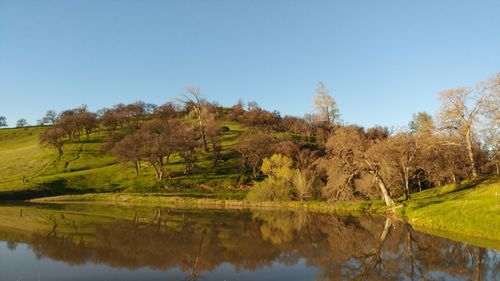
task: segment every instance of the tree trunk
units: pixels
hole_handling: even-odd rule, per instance
[[[379,240],[382,244],[385,241],[388,235],[393,224],[394,223],[392,218],[387,217],[385,221],[384,228],[380,236]]]
[[[476,169],[473,151],[472,144],[472,132],[470,128],[466,130],[466,147],[470,164],[471,169],[473,178],[477,178],[478,176],[477,170]]]
[[[410,190],[409,186],[409,182],[408,178],[405,178],[405,200],[410,200],[411,198]]]
[[[58,151],[58,155],[59,153],[58,159],[61,159],[63,154],[63,150],[62,146],[59,146],[57,147]]]
[[[385,202],[388,207],[393,207],[395,204],[391,197],[390,196],[389,191],[386,186],[382,178],[375,172],[373,172],[373,175],[376,182],[382,194],[382,196]]]
[[[162,167],[158,167],[157,165],[153,164],[152,165],[155,171],[155,177],[158,182],[162,182],[161,181],[163,177],[163,171]]]
[[[410,173],[408,168],[406,167],[404,167],[403,176],[404,181],[405,195],[405,200],[410,200],[411,198],[409,184],[409,173]]]
[[[140,165],[139,161],[135,161],[134,165],[135,163],[136,176],[139,176],[139,165]]]
[[[202,115],[202,109],[200,105],[196,106],[195,107],[195,111],[198,117],[199,124],[201,129],[202,143],[203,141],[204,150],[207,152],[209,152],[209,148],[208,148],[206,136],[205,127],[204,121]]]

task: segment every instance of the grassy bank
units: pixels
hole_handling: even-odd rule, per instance
[[[436,233],[440,232],[448,236],[452,235],[456,237],[476,237],[496,240],[500,241],[500,177],[494,177],[486,179],[479,180],[458,185],[450,185],[427,190],[413,195],[413,199],[406,203],[406,207],[400,209],[399,214],[403,217],[411,224],[417,227],[431,229]]]
[[[36,203],[55,203],[94,202],[114,204],[140,205],[151,206],[163,206],[189,208],[214,208],[237,209],[265,209],[288,210],[303,210],[319,212],[333,212],[357,215],[383,213],[386,209],[382,201],[337,202],[319,202],[315,201],[309,202],[252,202],[236,199],[227,199],[203,196],[187,196],[183,193],[179,194],[166,194],[162,193],[158,194],[151,193],[143,194],[131,193],[127,194],[113,193],[101,193],[97,194],[67,195],[33,199],[29,201]]]

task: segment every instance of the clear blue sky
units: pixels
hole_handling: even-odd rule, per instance
[[[320,1],[266,0],[258,1],[218,0],[108,1],[104,0],[66,1],[0,1],[0,115],[6,116],[10,126],[23,116],[33,125],[49,108],[59,111],[85,104],[92,110],[138,100],[160,104],[173,99],[188,85],[199,85],[207,97],[224,105],[232,105],[239,99],[254,100],[267,109],[275,109],[284,114],[300,115],[313,111],[312,99],[318,81],[324,82],[338,102],[343,119],[347,122],[370,126],[376,124],[395,126],[407,124],[413,112],[422,111],[435,112],[438,108],[437,94],[440,90],[474,83],[500,71],[500,1],[457,0],[381,1]]]

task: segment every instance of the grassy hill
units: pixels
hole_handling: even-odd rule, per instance
[[[222,157],[226,160],[214,172],[209,154],[201,154],[196,161],[193,173],[187,176],[183,174],[183,163],[180,157],[174,155],[168,168],[173,172],[173,177],[159,185],[154,179],[154,173],[152,169],[147,167],[142,167],[140,176],[136,177],[132,166],[119,163],[114,156],[98,151],[107,133],[103,132],[93,133],[88,141],[84,136],[80,140],[68,143],[64,147],[64,155],[58,162],[56,150],[39,146],[39,133],[47,128],[41,127],[13,128],[0,130],[0,183],[0,199],[21,199],[60,194],[92,192],[113,192],[117,191],[126,192],[194,192],[198,194],[216,189],[240,184],[243,179],[240,175],[237,160],[232,154],[231,147],[237,142],[237,138],[243,133],[243,129],[236,123],[223,124],[231,129],[222,135]],[[244,192],[223,192],[225,196],[240,198],[244,197]]]
[[[495,240],[497,247],[500,240],[500,193],[500,177],[497,176],[464,183],[457,185],[449,185],[437,188],[426,190],[412,195],[412,200],[407,202],[406,208],[402,208],[402,215],[414,226],[427,229],[432,229],[434,234],[439,234],[459,240],[469,240],[473,237]]]

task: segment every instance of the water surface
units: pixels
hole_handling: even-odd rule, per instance
[[[153,208],[74,204],[8,206],[0,207],[0,280],[235,280],[500,280],[500,253],[493,249],[483,248],[430,235],[414,230],[410,225],[384,218],[356,217],[283,211],[260,211]]]

